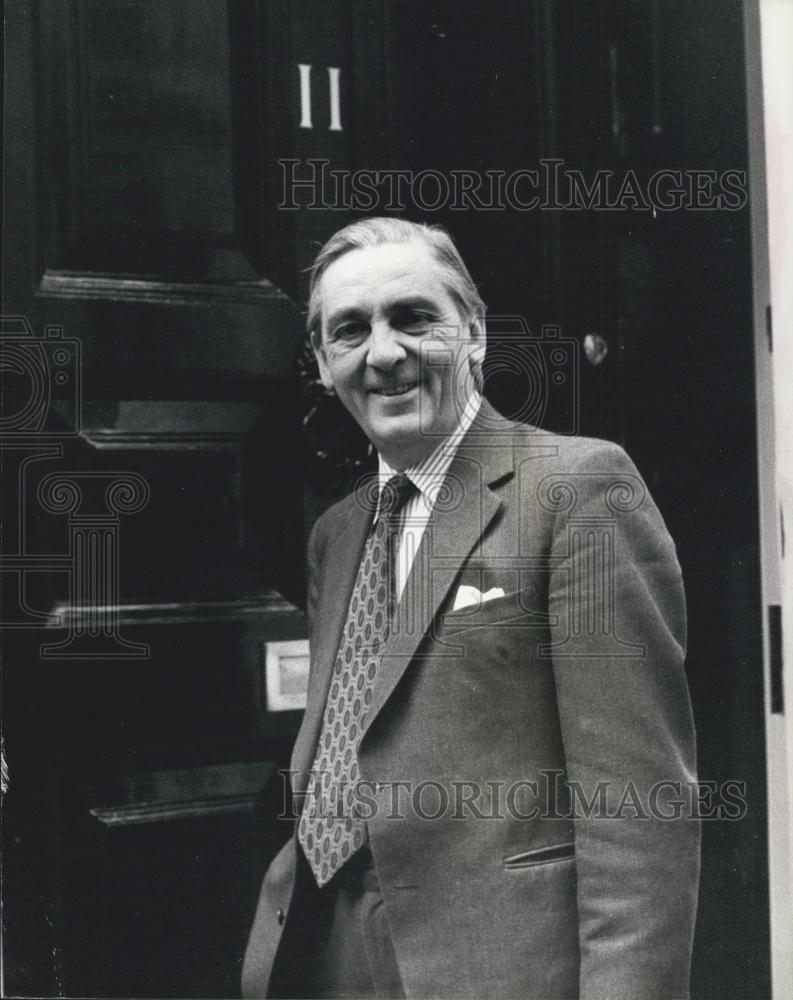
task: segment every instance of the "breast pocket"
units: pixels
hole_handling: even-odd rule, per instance
[[[472,628],[481,628],[498,625],[521,627],[547,627],[553,624],[552,617],[540,606],[536,587],[529,587],[471,606],[448,612],[441,617],[444,632],[453,633]]]

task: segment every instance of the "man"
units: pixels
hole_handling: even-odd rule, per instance
[[[694,780],[694,735],[684,671],[685,607],[674,545],[635,468],[621,449],[607,442],[550,434],[502,419],[477,389],[485,339],[484,305],[450,238],[442,230],[393,219],[365,219],[341,230],[323,247],[314,263],[308,324],[324,385],[336,392],[379,453],[378,476],[318,519],[309,546],[310,677],[307,708],[291,764],[297,828],[266,874],[242,975],[245,996],[265,996],[599,998],[633,1000],[686,995],[697,890],[699,830],[679,800]]]

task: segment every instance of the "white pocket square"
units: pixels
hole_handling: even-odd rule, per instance
[[[452,611],[456,611],[472,605],[479,605],[494,599],[505,596],[505,591],[500,587],[494,587],[482,593],[475,587],[467,585],[461,585],[456,594]]]

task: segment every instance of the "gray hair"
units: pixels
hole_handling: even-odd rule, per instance
[[[365,217],[346,226],[334,234],[319,251],[311,267],[307,327],[309,335],[321,332],[321,278],[332,263],[350,251],[390,244],[405,244],[416,241],[423,243],[430,251],[444,273],[444,283],[448,292],[464,316],[484,320],[486,307],[469,272],[448,232],[442,226],[413,222],[397,217]]]

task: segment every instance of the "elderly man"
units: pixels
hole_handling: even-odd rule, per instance
[[[342,229],[320,250],[313,267],[308,324],[323,383],[335,392],[378,451],[379,474],[318,519],[308,552],[311,667],[307,708],[291,764],[297,830],[267,870],[245,961],[242,987],[246,996],[592,998],[633,1000],[686,996],[697,891],[699,828],[682,804],[695,779],[693,725],[684,671],[685,605],[674,545],[636,470],[620,448],[608,442],[559,436],[503,419],[480,395],[479,367],[485,346],[484,305],[450,237],[443,230],[391,218],[369,218]]]

